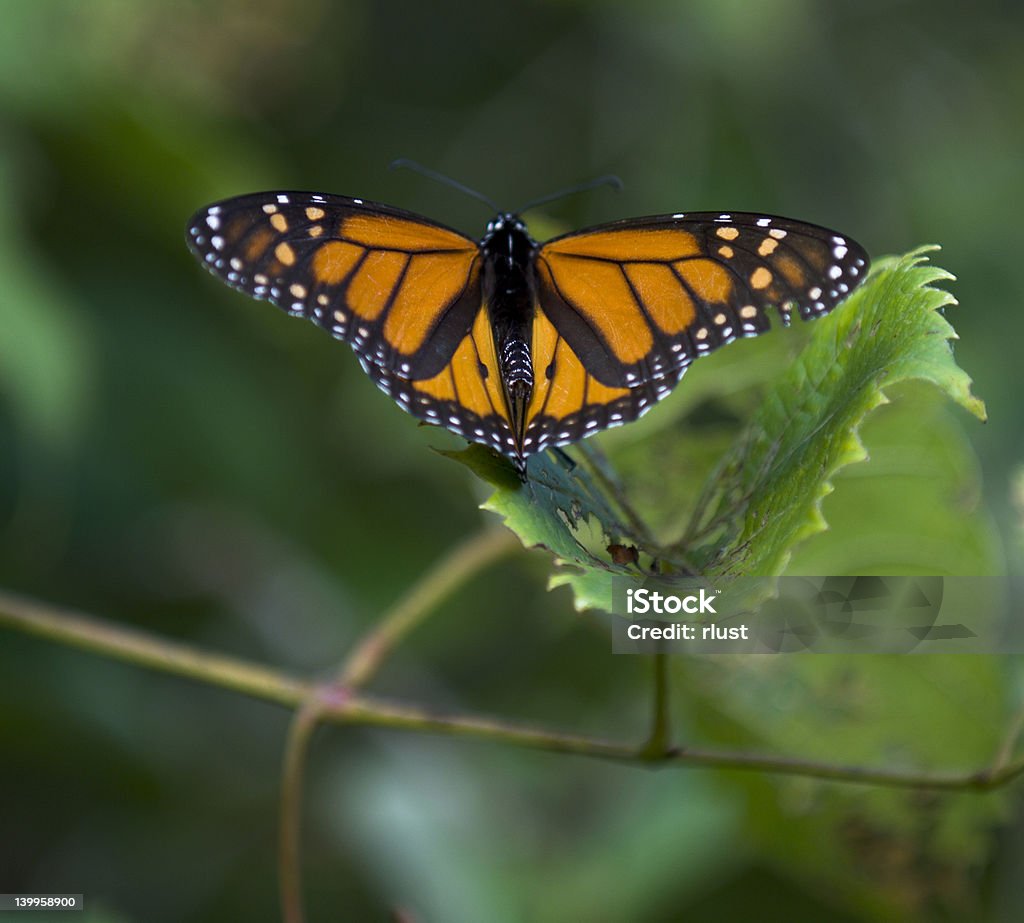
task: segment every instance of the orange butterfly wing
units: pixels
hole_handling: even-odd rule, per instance
[[[411,381],[370,361],[361,360],[364,371],[404,409],[426,422],[442,426],[473,442],[482,443],[516,459],[515,443],[505,399],[489,316],[485,308],[480,308],[472,327],[443,369],[431,379]]]
[[[631,388],[606,385],[596,378],[553,324],[541,306],[537,306],[532,329],[532,350],[535,374],[534,390],[527,412],[527,423],[523,441],[523,454],[534,454],[552,446],[569,444],[592,434],[636,419],[669,393],[685,372],[685,368]]]
[[[605,428],[632,421],[672,391],[691,361],[739,337],[757,336],[770,328],[768,310],[774,307],[786,325],[794,309],[805,319],[829,313],[863,278],[869,265],[866,251],[850,239],[826,229],[789,219],[744,213],[698,213],[621,221],[558,238],[543,245],[536,258],[538,305],[534,326],[534,364],[537,381],[527,429],[528,451],[569,443]]]
[[[464,235],[402,210],[358,199],[312,193],[278,192],[241,196],[212,205],[196,214],[189,223],[188,236],[191,249],[213,272],[234,287],[254,297],[271,301],[294,315],[305,316],[350,345],[361,358],[411,380],[432,378],[443,370],[470,329],[481,307],[478,245]]]
[[[189,246],[211,271],[239,291],[274,303],[294,315],[307,317],[353,348],[367,374],[408,413],[509,454],[513,444],[488,317],[481,301],[479,247],[471,238],[411,213],[359,199],[314,193],[272,192],[231,198],[197,212],[188,225]]]

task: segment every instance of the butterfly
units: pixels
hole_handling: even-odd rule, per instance
[[[406,412],[505,454],[523,475],[528,457],[638,418],[672,391],[692,361],[740,337],[754,337],[768,330],[770,307],[787,326],[794,311],[806,320],[829,313],[862,280],[870,263],[864,249],[849,237],[814,225],[785,218],[745,213],[681,213],[621,220],[536,243],[518,213],[498,212],[479,241],[411,212],[357,198],[306,192],[266,192],[230,198],[202,209],[189,221],[187,239],[192,252],[217,276],[240,291],[308,319],[351,346],[368,376]]]

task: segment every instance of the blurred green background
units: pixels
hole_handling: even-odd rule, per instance
[[[877,256],[939,242],[936,262],[955,273],[957,355],[990,409],[984,428],[925,389],[906,389],[864,431],[873,461],[845,473],[824,509],[834,529],[800,549],[794,572],[1021,573],[1022,429],[1019,344],[1024,341],[1024,231],[1018,213],[1024,197],[1024,6],[996,1],[813,3],[808,0],[491,4],[237,0],[191,2],[0,2],[0,584],[159,634],[304,673],[326,672],[364,628],[447,548],[483,525],[482,488],[463,468],[429,450],[459,441],[414,424],[366,379],[347,350],[312,327],[229,291],[197,266],[184,247],[185,219],[213,199],[263,189],[308,189],[357,195],[408,207],[476,235],[489,217],[473,199],[385,165],[402,155],[446,172],[509,206],[604,172],[619,173],[627,188],[565,199],[533,223],[545,234],[623,216],[696,209],[747,209],[796,216],[849,232]],[[311,919],[384,920],[397,907],[421,921],[1022,920],[1024,825],[1014,792],[938,796],[710,771],[657,772],[399,733],[322,730],[313,748],[304,842]],[[288,713],[269,705],[3,631],[0,648],[0,891],[84,891],[93,921],[274,919],[278,771]],[[1024,686],[1010,657],[690,659],[672,664],[681,739],[849,762],[969,769],[990,760]],[[546,592],[547,558],[525,551],[479,577],[411,640],[378,680],[395,697],[638,740],[643,735],[649,666],[637,658],[613,657],[600,617],[573,614],[567,591]],[[733,347],[699,365],[665,407],[604,441],[649,509],[666,481],[695,484],[806,332],[798,330]]]

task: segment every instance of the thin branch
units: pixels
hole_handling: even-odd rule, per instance
[[[336,707],[344,705],[357,687],[364,685],[373,677],[395,646],[430,614],[443,599],[478,572],[505,554],[520,546],[514,534],[504,529],[488,528],[464,541],[434,565],[356,644],[340,668],[334,682],[310,689],[291,722],[285,747],[280,808],[279,871],[283,920],[287,923],[304,923],[301,865],[301,822],[304,778],[310,743],[318,723]]]
[[[662,759],[672,751],[669,706],[669,688],[667,654],[664,649],[660,649],[653,655],[652,664],[654,680],[653,685],[652,720],[650,735],[642,750],[648,760]]]
[[[27,633],[128,662],[189,678],[290,707],[304,700],[316,684],[289,676],[276,669],[213,653],[79,613],[0,591],[0,625],[7,625]]]
[[[680,768],[708,768],[755,771],[807,777],[842,782],[896,787],[947,790],[987,790],[1001,786],[1024,773],[1024,757],[1013,760],[996,773],[988,769],[966,772],[933,772],[834,764],[754,753],[691,747],[670,749],[659,759],[652,760],[645,752],[645,747],[598,738],[570,734],[493,719],[430,711],[418,707],[386,702],[378,698],[361,695],[348,701],[342,710],[325,713],[325,720],[496,741],[549,752],[566,753],[633,763]]]
[[[467,539],[434,565],[378,622],[356,645],[343,663],[337,683],[351,690],[364,686],[379,669],[382,663],[398,642],[419,625],[438,603],[475,574],[501,557],[522,547],[513,533],[503,528],[488,528]]]
[[[531,725],[478,716],[435,711],[418,706],[392,702],[363,694],[354,697],[347,702],[342,712],[332,710],[324,712],[323,717],[327,721],[389,728],[399,730],[433,733],[498,742],[505,742],[531,749],[625,761],[638,761],[639,748],[635,745],[599,738],[565,733]]]
[[[311,739],[322,714],[323,704],[317,696],[313,694],[296,712],[289,726],[284,755],[280,809],[280,822],[278,866],[283,923],[302,923],[304,917],[301,873],[301,826],[303,795],[304,771]]]
[[[338,696],[336,687],[329,687],[335,692],[318,703],[324,721],[371,726],[485,740],[539,750],[676,768],[699,767],[751,771],[800,776],[840,782],[909,788],[966,791],[995,789],[1024,774],[1024,756],[1018,756],[1004,764],[966,772],[939,772],[840,765],[754,753],[689,747],[670,750],[662,759],[650,762],[641,746],[473,716],[440,713],[364,695]],[[296,708],[308,702],[312,685],[274,669],[208,653],[39,604],[0,593],[0,624],[124,660],[242,692],[250,696]]]

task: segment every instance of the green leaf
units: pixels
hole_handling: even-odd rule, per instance
[[[784,571],[796,545],[827,527],[820,506],[840,468],[868,458],[858,432],[871,411],[887,402],[886,389],[913,378],[928,381],[983,421],[984,405],[971,394],[969,377],[955,364],[950,345],[955,333],[940,311],[955,300],[933,284],[952,276],[925,262],[926,247],[903,256],[881,260],[868,280],[831,316],[815,322],[808,346],[766,390],[760,405],[724,455],[697,501],[697,512],[686,535],[667,549],[654,543],[651,529],[633,513],[613,472],[585,446],[575,447],[576,465],[556,452],[530,459],[526,481],[520,480],[510,464],[477,447],[452,455],[497,488],[483,507],[499,514],[527,547],[541,546],[551,551],[560,570],[550,583],[571,585],[577,609],[610,607],[612,576],[703,572],[710,575],[775,575]],[[622,550],[638,549],[635,562],[622,563]],[[669,479],[679,470],[669,469],[662,474]]]
[[[822,504],[830,528],[801,543],[794,551],[786,572],[800,574],[917,574],[982,575],[1004,573],[1006,567],[999,530],[983,502],[979,461],[962,424],[971,424],[951,403],[936,400],[931,386],[917,383],[898,387],[893,402],[870,416],[860,434],[870,455],[870,463],[843,469],[835,479],[835,491]]]
[[[462,451],[441,453],[464,464],[497,489],[481,507],[503,516],[506,525],[529,547],[539,547],[551,551],[560,570],[550,581],[551,587],[567,584],[572,585],[577,609],[597,608],[608,609],[611,604],[611,576],[615,574],[640,576],[642,572],[634,565],[615,563],[610,546],[637,541],[616,510],[615,484],[595,461],[586,466],[558,453],[546,453],[529,459],[527,479],[523,481],[508,461],[482,446],[474,445]]]
[[[867,458],[858,430],[870,412],[888,401],[885,389],[912,378],[928,381],[981,420],[985,419],[984,405],[970,393],[970,379],[955,363],[949,341],[957,336],[939,309],[956,301],[932,283],[953,278],[946,271],[925,263],[926,247],[902,257],[882,260],[866,284],[855,292],[841,308],[816,324],[810,344],[774,386],[706,489],[700,505],[708,511],[700,525],[702,544],[690,554],[711,574],[778,574],[784,571],[795,545],[827,527],[820,508],[821,500],[833,490],[832,479],[842,467]]]

